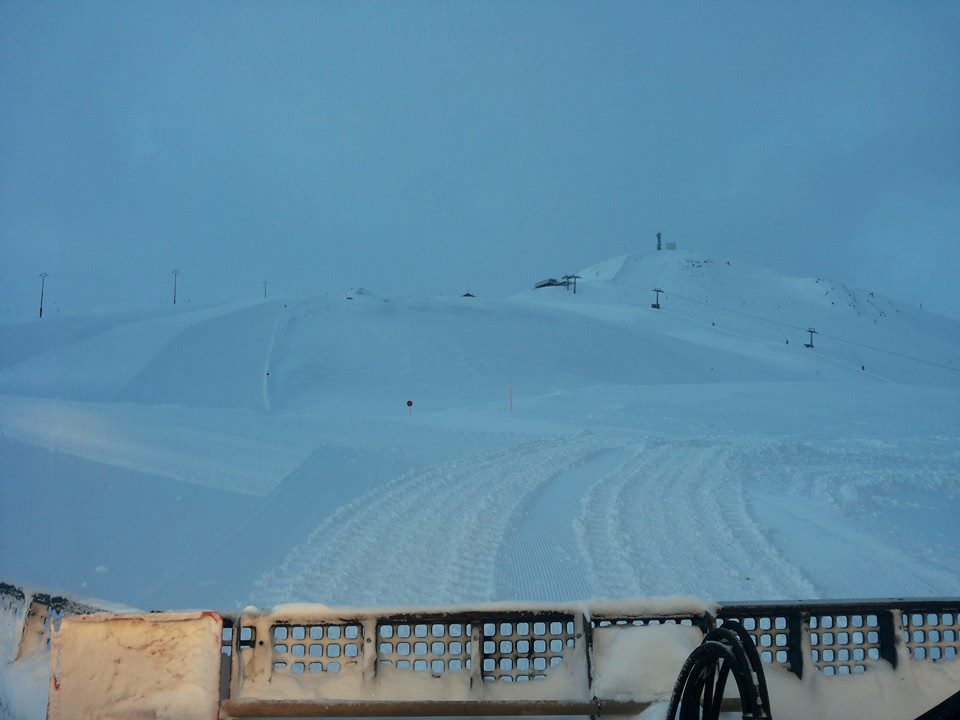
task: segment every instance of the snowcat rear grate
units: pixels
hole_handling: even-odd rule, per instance
[[[767,615],[755,613],[748,615],[725,615],[717,620],[717,625],[722,626],[725,620],[736,620],[741,624],[753,640],[763,663],[780,665],[787,668],[792,668],[790,653],[790,618],[784,614],[775,614]]]
[[[483,622],[482,627],[482,676],[484,681],[522,682],[545,679],[552,668],[562,664],[564,652],[576,644],[574,616],[560,615],[553,616],[537,615],[528,617],[519,616],[497,622]]]
[[[425,672],[430,672],[435,675],[448,671],[468,671],[472,668],[471,656],[473,648],[472,634],[473,626],[470,622],[452,622],[447,619],[431,619],[421,618],[417,621],[396,621],[380,622],[377,626],[377,668],[392,668]]]
[[[947,609],[943,608],[927,611],[905,612],[901,614],[902,635],[912,658],[937,661],[943,659],[955,659],[960,651],[960,607]]]
[[[869,665],[878,661],[881,657],[881,619],[879,614],[869,613],[859,613],[843,614],[814,614],[809,617],[808,622],[812,662],[824,675],[845,675],[864,672]]]
[[[233,637],[234,629],[232,619],[228,618],[224,618],[221,633],[221,650],[222,654],[228,656],[232,655],[233,649]]]
[[[241,650],[254,648],[256,643],[256,629],[254,626],[246,625],[242,625],[236,638],[238,648]],[[237,620],[233,622],[235,624],[240,621]]]
[[[286,672],[294,674],[339,672],[346,667],[355,667],[359,664],[363,641],[361,624],[357,622],[340,624],[274,624],[271,629],[274,672]]]
[[[335,614],[327,608],[298,608],[295,615],[266,613],[224,614],[220,642],[220,696],[223,708],[241,710],[243,716],[280,717],[292,708],[300,715],[341,717],[345,711],[356,716],[523,714],[587,714],[596,708],[634,713],[643,709],[639,702],[597,697],[594,673],[609,665],[607,640],[617,629],[655,625],[695,627],[704,632],[736,620],[752,638],[764,663],[781,665],[802,678],[809,667],[829,676],[850,676],[884,664],[895,669],[899,663],[955,663],[960,652],[960,598],[900,599],[880,600],[724,603],[701,611],[678,605],[674,614],[653,608],[604,605],[598,614],[579,606],[502,607],[410,610],[383,615],[374,611]],[[51,629],[63,615],[95,612],[99,609],[39,593],[29,595],[0,583],[0,606],[24,617],[16,658],[43,651]],[[436,685],[444,693],[413,699],[395,691],[410,678],[392,674],[417,671],[453,681]],[[559,682],[526,691],[505,685],[546,679],[560,665]],[[258,693],[270,690],[271,677],[302,680],[274,686],[288,696],[263,699]],[[372,690],[376,701],[356,701],[358,687]],[[319,701],[306,678],[311,675],[325,690]],[[376,685],[381,669],[387,682]],[[604,641],[594,647],[594,638],[602,634]]]
[[[591,617],[590,622],[592,628],[601,628],[615,626],[634,626],[638,627],[667,624],[677,624],[689,627],[697,627],[704,631],[707,627],[707,620],[705,616],[648,616],[644,617]]]

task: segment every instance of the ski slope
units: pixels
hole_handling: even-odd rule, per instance
[[[145,608],[237,607],[304,601],[352,605],[567,599],[686,593],[726,600],[960,594],[959,533],[949,511],[960,495],[960,323],[828,280],[783,278],[760,267],[674,252],[612,259],[583,270],[576,294],[562,287],[531,290],[509,298],[391,298],[368,292],[239,303],[209,308],[168,308],[0,325],[0,578]],[[652,287],[663,287],[660,310],[651,309]]]

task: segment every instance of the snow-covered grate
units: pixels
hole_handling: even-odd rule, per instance
[[[254,717],[290,716],[291,709],[314,716],[427,716],[559,714],[582,715],[616,706],[619,715],[644,709],[601,694],[609,684],[596,680],[621,667],[625,650],[641,672],[660,667],[658,635],[686,640],[737,621],[752,639],[763,662],[782,666],[801,677],[814,670],[835,677],[831,682],[882,666],[897,668],[898,663],[926,664],[956,662],[960,649],[960,598],[913,599],[705,604],[668,602],[604,603],[594,612],[586,606],[555,605],[393,609],[385,613],[303,606],[271,613],[247,613],[223,617],[220,639],[220,698],[227,715]],[[22,613],[24,625],[17,658],[28,648],[42,651],[47,634],[61,616],[88,609],[60,598],[12,592],[0,584],[0,605]],[[632,632],[645,626],[660,626],[658,633]],[[523,691],[520,684],[551,678]]]
[[[862,613],[849,614],[813,614],[808,619],[812,663],[825,675],[843,675],[864,672],[869,664],[876,662],[881,658],[881,614]]]
[[[901,614],[901,623],[903,638],[912,658],[935,660],[956,658],[960,649],[960,607],[957,608],[941,609],[934,612],[905,612]]]
[[[752,616],[725,617],[726,620],[738,620],[756,644],[762,662],[790,667],[788,617],[784,615],[760,615]],[[725,618],[718,618],[717,625],[722,626]]]
[[[239,635],[236,638],[238,648],[242,649],[255,647],[256,637],[256,627],[248,625],[244,625],[240,627]]]
[[[590,620],[592,628],[601,628],[615,626],[644,626],[668,624],[677,624],[689,627],[698,627],[703,630],[706,626],[706,619],[702,616],[688,616],[684,617],[664,616],[648,617],[620,617],[616,618],[594,617]]]
[[[754,641],[763,662],[780,665],[802,676],[804,666],[810,664],[825,675],[847,675],[866,671],[873,664],[882,659],[895,664],[896,654],[894,644],[893,613],[878,603],[846,604],[830,602],[820,604],[788,603],[773,603],[768,606],[731,606],[723,607],[717,620],[718,627],[730,619],[740,622]],[[804,637],[809,644],[809,653],[805,654]]]
[[[483,622],[482,627],[482,676],[484,681],[522,682],[545,679],[550,669],[562,663],[565,650],[574,647],[576,640],[573,616],[550,616],[539,615],[526,618],[520,617],[494,622]]]
[[[435,675],[447,671],[457,672],[471,669],[472,637],[472,624],[468,622],[452,622],[440,619],[432,620],[421,619],[421,622],[396,621],[380,622],[377,627],[377,664],[381,668],[411,669],[417,671],[430,672]]]
[[[338,672],[348,666],[352,667],[358,664],[362,646],[362,626],[358,623],[338,624],[274,624],[271,629],[274,672],[290,672],[294,674],[329,672]]]
[[[233,647],[233,636],[234,630],[231,619],[225,618],[221,633],[221,654],[228,656],[232,655]]]

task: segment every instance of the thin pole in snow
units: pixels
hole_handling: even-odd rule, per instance
[[[172,273],[174,278],[173,299],[173,304],[176,305],[177,299],[177,276],[179,275],[179,271],[175,269]]]
[[[268,298],[267,297],[267,287],[268,281],[263,281],[263,285],[264,299]]]
[[[43,314],[43,303],[44,297],[45,279],[49,274],[45,272],[40,273],[41,281],[41,293],[40,298],[39,317],[42,318]]]

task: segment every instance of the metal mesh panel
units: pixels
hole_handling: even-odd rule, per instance
[[[562,663],[564,650],[575,645],[574,621],[572,616],[549,616],[537,615],[528,619],[518,618],[496,622],[485,622],[482,626],[482,676],[484,681],[522,682],[545,679],[550,669]]]
[[[957,608],[941,609],[935,612],[922,612],[902,613],[901,620],[903,638],[912,657],[918,659],[940,660],[945,658],[950,659],[956,658],[960,647],[960,615]]]
[[[741,615],[727,615],[723,618],[717,618],[717,625],[722,627],[724,620],[736,620],[742,625],[754,642],[763,663],[780,665],[789,668],[791,664],[790,651],[790,633],[789,629],[790,619],[786,614],[766,614],[753,613]]]
[[[880,622],[877,614],[814,614],[809,617],[809,634],[811,650],[811,661],[825,675],[844,675],[864,671],[868,665],[879,660],[881,656]]]
[[[295,674],[326,672],[339,672],[344,668],[357,666],[362,650],[362,626],[358,623],[338,624],[276,624],[271,627],[274,672],[289,672]]]
[[[452,622],[448,620],[409,622],[404,621],[379,623],[377,627],[378,643],[377,647],[378,667],[389,667],[419,671],[429,671],[435,675],[448,670],[457,672],[471,669],[471,654],[473,647],[471,636],[473,624],[462,622]]]

